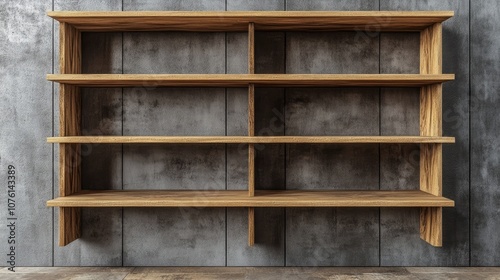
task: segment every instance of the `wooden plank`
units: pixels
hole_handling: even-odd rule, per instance
[[[421,191],[415,190],[393,191],[366,191],[362,190],[348,191],[338,191],[278,190],[257,190],[254,197],[249,197],[246,190],[221,190],[207,191],[185,190],[132,190],[128,191],[110,190],[99,191],[89,190],[84,190],[69,196],[56,198],[47,202],[47,206],[52,207],[454,207],[454,202],[446,198],[437,196]]]
[[[255,72],[255,29],[254,24],[255,23],[251,22],[248,25],[248,73],[250,74],[254,74]]]
[[[46,142],[53,143],[101,143],[116,144],[123,143],[127,144],[142,143],[188,144],[191,143],[206,144],[235,144],[248,143],[252,144],[273,143],[304,143],[317,144],[340,143],[455,143],[455,137],[421,136],[67,136],[65,137],[48,137]]]
[[[251,207],[249,208],[248,209],[248,246],[253,246],[255,242],[255,208]]]
[[[442,144],[421,144],[420,153],[420,190],[424,191],[437,196],[442,196]]]
[[[442,73],[442,27],[441,23],[437,23],[421,31],[420,36],[420,74],[438,74]]]
[[[422,87],[420,91],[420,136],[442,136],[442,86],[441,84],[433,85]]]
[[[425,75],[419,74],[83,74],[77,75],[49,74],[46,79],[64,84],[75,85],[87,87],[134,87],[138,86],[145,87],[247,87],[250,83],[256,86],[273,87],[375,87],[381,86],[388,87],[417,87],[435,84],[444,82],[454,80],[454,74]]]
[[[365,30],[396,31],[419,31],[432,24],[442,22],[453,16],[454,11],[414,11],[410,12],[404,11],[229,11],[222,12],[200,11],[166,11],[144,12],[139,11],[129,12],[67,12],[58,11],[46,13],[58,21],[71,24],[83,31],[213,31],[246,31],[249,23],[254,22],[256,30],[285,31],[295,30],[304,31],[320,30],[325,31],[342,31]]]
[[[442,84],[425,86],[421,88],[420,97],[420,136],[435,136],[437,137],[442,135]],[[420,190],[438,196],[442,195],[442,144],[422,144],[420,151]],[[420,74],[442,74],[442,28],[441,23],[437,23],[421,31],[420,37]],[[442,246],[442,208],[422,208],[420,214],[420,237],[431,245],[438,247]]]
[[[431,245],[437,247],[442,247],[442,226],[438,226],[442,224],[442,207],[424,207],[426,208],[421,208],[420,213],[420,237]]]
[[[59,114],[60,124],[59,128],[61,137],[80,135],[81,125],[81,97],[79,88],[72,85],[60,84]],[[80,144],[60,144],[59,167],[59,195],[62,197],[78,192],[81,188]],[[81,73],[81,33],[69,24],[60,23],[60,44],[59,48],[60,74],[77,74]],[[80,209],[76,208],[68,208],[63,210],[59,211],[59,245],[64,246],[80,237]]]
[[[59,220],[60,218],[59,227],[59,245],[64,246],[81,237],[81,209],[77,207],[59,207]]]

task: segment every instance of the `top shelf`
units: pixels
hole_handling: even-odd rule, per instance
[[[216,11],[212,12],[200,11],[122,11],[112,12],[108,11],[102,12],[94,11],[90,12],[62,11],[51,11],[46,14],[60,22],[67,23],[82,31],[92,32],[113,31],[201,31],[214,32],[237,31],[248,31],[248,23],[255,23],[255,30],[278,31],[410,31],[420,31],[436,23],[440,23],[453,16],[454,11]]]

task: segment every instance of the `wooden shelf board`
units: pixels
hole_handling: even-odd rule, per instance
[[[454,74],[435,74],[431,75],[411,74],[49,74],[46,79],[64,84],[76,85],[86,87],[246,87],[250,84],[263,87],[371,87],[375,86],[386,87],[417,87],[445,82],[454,80]]]
[[[176,190],[133,190],[118,191],[114,190],[98,191],[85,190],[65,197],[56,198],[47,202],[47,206],[52,207],[454,207],[454,202],[447,198],[436,196],[418,190],[406,191],[367,191],[363,190],[355,191],[313,191],[297,190],[275,191],[256,191],[254,196],[249,196],[247,190],[235,191],[220,190],[206,191]]]
[[[419,136],[66,136],[64,137],[48,137],[46,142],[53,143],[100,143],[119,144],[126,143],[130,144],[151,143],[180,144],[235,144],[246,143],[250,144],[265,143],[285,143],[290,144],[307,143],[312,144],[345,143],[440,143],[455,143],[455,137]]]
[[[375,30],[386,31],[419,31],[433,24],[442,22],[454,15],[454,11],[228,11],[109,11],[103,12],[93,11],[89,12],[67,11],[48,11],[48,15],[56,20],[70,24],[82,31],[212,31],[247,31],[249,23],[254,22],[255,30],[306,31],[360,31],[371,31]]]

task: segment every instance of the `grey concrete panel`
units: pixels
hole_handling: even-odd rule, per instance
[[[313,209],[291,208],[286,210],[286,266],[319,265],[379,265],[378,209]],[[285,130],[286,135],[378,135],[379,98],[377,89],[286,89]],[[378,189],[379,179],[378,167],[379,153],[377,145],[288,145],[286,153],[286,189]],[[379,35],[369,36],[360,32],[330,32],[314,33],[288,32],[286,38],[286,73],[379,73]],[[363,9],[358,2],[333,2],[329,4],[317,2],[289,1],[287,5],[299,10],[320,9],[331,10],[342,9]],[[345,118],[353,113],[353,119]],[[359,240],[354,243],[353,235]],[[378,1],[372,3],[378,6]]]
[[[500,193],[499,156],[500,146],[498,141],[499,137],[499,120],[498,111],[500,84],[499,80],[500,72],[500,40],[498,36],[500,26],[498,1],[471,1],[471,28],[470,32],[471,36],[471,83],[470,117],[471,125],[471,206],[471,266],[500,266],[500,240],[498,232],[500,231]]]
[[[227,208],[227,266],[282,266],[284,262],[284,210],[280,208],[259,208],[255,210],[255,245],[250,248],[247,244],[248,231],[247,216],[247,209],[241,209]],[[283,89],[255,88],[255,135],[283,135],[283,110],[284,98]],[[255,167],[255,175],[256,189],[284,189],[284,145],[255,145],[256,150]],[[285,52],[284,47],[284,32],[255,32],[255,73],[283,73]],[[227,163],[228,189],[248,189],[248,153],[247,145],[228,145]],[[248,100],[247,89],[228,89],[228,108],[227,127],[228,135],[247,135],[247,108]],[[247,52],[248,48],[247,33],[227,33],[227,73],[248,73],[248,59]],[[284,1],[227,1],[227,10],[284,10]],[[239,113],[234,110],[234,104],[238,104]]]
[[[443,160],[443,195],[456,201],[456,208],[445,208],[443,218],[443,248],[435,248],[420,240],[418,228],[418,210],[381,209],[381,265],[388,266],[412,265],[417,266],[435,265],[440,266],[460,266],[469,264],[469,209],[468,205],[469,193],[469,148],[468,103],[469,71],[467,61],[469,61],[468,46],[468,18],[469,14],[468,1],[401,1],[383,0],[381,4],[381,10],[455,10],[455,16],[443,24],[443,73],[455,73],[457,80],[445,84],[443,91],[443,135],[457,137],[457,144],[444,145]],[[414,189],[418,187],[417,176],[419,168],[416,163],[417,148],[407,144],[405,148],[389,148],[381,153],[382,161],[381,168],[382,188],[410,188]],[[381,73],[414,73],[418,71],[418,61],[408,58],[418,53],[418,46],[411,42],[417,40],[406,37],[410,35],[383,34],[380,48],[388,52],[381,55]],[[403,99],[394,92],[390,93],[385,90],[383,99],[385,103],[382,109],[382,123],[389,122],[390,126],[382,126],[382,134],[416,134],[418,127],[411,119],[416,113],[416,108],[412,107],[398,121],[401,125],[397,127],[391,118],[403,106],[414,104],[417,98],[408,96]],[[389,162],[399,157],[400,164]],[[411,93],[404,90],[400,94]],[[392,105],[400,101],[402,105]],[[416,46],[411,47],[410,43]]]
[[[123,0],[123,4],[124,10],[128,10],[132,11],[136,10],[141,11],[160,11],[164,10],[167,11],[171,10],[176,11],[180,11],[184,10],[189,11],[201,10],[202,11],[206,10],[225,11],[225,0],[206,0],[202,1],[196,0],[151,0]]]
[[[223,208],[142,208],[132,209],[124,209],[124,266],[224,266],[225,260],[225,212]]]
[[[173,208],[171,209],[124,209],[124,265],[225,265],[225,209]],[[124,135],[225,135],[225,89],[170,89],[142,87],[124,90]],[[131,145],[124,147],[124,176],[123,180],[125,189],[225,189],[225,145]],[[224,33],[165,32],[161,33],[134,32],[124,34],[124,73],[225,73],[225,45],[226,37]],[[124,10],[188,10],[207,9],[224,10],[224,1],[129,1],[124,4]]]
[[[224,135],[225,127],[225,106],[224,89],[214,88],[152,88],[138,87],[130,89],[124,89],[124,135]]]
[[[338,0],[334,1],[328,0],[310,0],[306,1],[300,0],[286,0],[286,10],[294,10],[298,11],[307,10],[363,10],[371,11],[374,10],[378,10],[379,6],[379,1],[353,0]]]
[[[52,72],[52,21],[39,11],[52,10],[52,1],[22,2],[1,1],[0,6],[0,66],[0,109],[2,113],[0,126],[0,178],[3,186],[0,195],[2,208],[0,212],[1,224],[0,236],[3,244],[0,249],[3,266],[7,266],[9,247],[15,246],[16,266],[51,266],[53,261],[52,246],[52,210],[45,206],[46,201],[52,198],[53,181],[52,176],[53,164],[51,147],[44,139],[52,134],[52,83],[45,81],[45,75]],[[8,198],[15,199],[15,216],[17,221],[8,221]],[[15,244],[8,244],[10,232],[7,226],[11,222],[16,222]],[[15,198],[8,197],[8,181],[15,180]],[[8,165],[15,166],[16,174],[8,174]]]
[[[287,89],[286,109],[286,135],[377,135],[379,123],[379,110],[378,106],[379,96],[379,90],[375,88],[291,88]]]
[[[372,222],[378,220],[378,211],[368,208],[288,208],[286,215],[286,240],[287,244],[286,251],[287,256],[286,261],[286,266],[372,266],[378,262],[378,223]]]
[[[419,135],[419,116],[420,88],[381,88],[380,123],[381,135]],[[380,148],[380,189],[419,189],[419,145],[409,144],[382,144]],[[381,73],[419,73],[419,48],[420,38],[419,33],[382,33],[380,37],[381,51]],[[381,217],[382,223],[387,213],[395,212],[390,209],[381,208]],[[416,211],[409,210],[412,214]],[[409,211],[402,209],[397,209],[403,211]]]
[[[225,71],[224,33],[172,32],[126,32],[124,36],[124,73],[132,74],[135,73],[168,73],[185,74],[189,73],[198,74],[223,74]]]
[[[55,224],[55,258],[54,265],[59,266],[122,266],[122,209],[82,209],[82,237],[64,247],[57,247],[58,217],[58,209],[56,209]],[[82,90],[82,135],[122,135],[122,89],[112,88],[107,89],[89,88]],[[121,145],[82,144],[82,189],[122,189],[122,150]],[[82,73],[122,73],[122,33],[83,33],[82,38]],[[121,1],[55,1],[54,10],[121,10]],[[54,31],[56,36],[54,54],[58,57],[58,46],[59,40],[58,31],[59,26],[56,22]],[[58,103],[56,99],[55,106],[55,121],[58,125]],[[55,67],[58,72],[58,60],[56,60]],[[59,176],[57,168],[55,178]],[[58,154],[56,154],[56,166],[58,159]],[[54,196],[58,196],[57,189]]]
[[[225,160],[224,145],[162,145],[136,144],[134,145],[124,145],[124,156],[123,160],[124,178],[124,189],[197,189],[201,190],[208,189],[225,189]],[[126,209],[132,211],[134,209]]]
[[[237,10],[260,11],[277,11],[284,10],[286,0],[275,0],[255,1],[235,0],[226,1],[228,11],[234,10],[239,11]]]
[[[344,145],[304,145],[287,145],[287,189],[356,189],[361,190],[365,189],[370,190],[378,189],[378,176],[379,172],[378,159],[378,145],[370,144],[348,144]]]
[[[248,211],[246,208],[227,208],[227,221],[228,225],[227,234],[227,266],[283,266],[284,262],[284,212],[282,208],[255,208],[255,243],[252,247],[248,246],[248,225],[247,221]]]
[[[378,62],[379,57],[378,40],[378,36],[376,35],[370,37],[360,32],[327,32],[315,33],[311,32],[307,33],[303,32],[288,32],[286,38],[287,39],[286,46],[287,53],[286,58],[286,70],[288,74],[297,73],[303,73],[307,74],[312,73],[320,74],[335,73],[343,74],[352,73],[378,73],[379,69]]]
[[[226,32],[226,47],[226,73],[231,74],[248,74],[248,32]]]

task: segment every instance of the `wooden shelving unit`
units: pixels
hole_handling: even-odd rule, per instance
[[[60,176],[59,197],[47,202],[49,207],[59,207],[59,245],[64,246],[80,237],[80,207],[248,207],[248,242],[250,246],[254,244],[254,207],[417,207],[421,209],[420,222],[420,233],[422,239],[434,246],[442,246],[442,207],[454,207],[454,202],[442,196],[442,143],[454,143],[454,137],[442,137],[442,83],[455,79],[453,74],[442,74],[441,56],[442,46],[442,22],[454,15],[451,11],[385,12],[306,12],[51,12],[47,14],[60,22],[60,74],[49,74],[46,79],[60,83],[60,136],[47,138],[49,143],[60,143],[59,170]],[[132,87],[136,86],[173,87],[248,87],[248,136],[81,136],[81,87]],[[254,96],[255,87],[420,87],[420,136],[255,136],[255,117]],[[80,147],[82,143],[130,144],[139,143],[184,144],[222,144],[235,143],[248,145],[248,191],[213,190],[199,191],[178,190],[124,191],[97,191],[81,190]],[[408,191],[336,190],[309,191],[303,190],[265,191],[255,190],[255,145],[260,143],[310,144],[349,143],[420,143],[420,190]],[[381,31],[391,32],[410,31],[420,33],[420,74],[254,74],[255,30],[290,31],[350,31],[375,27]],[[105,32],[109,31],[196,31],[217,32],[248,31],[248,74],[81,74],[81,32]]]

